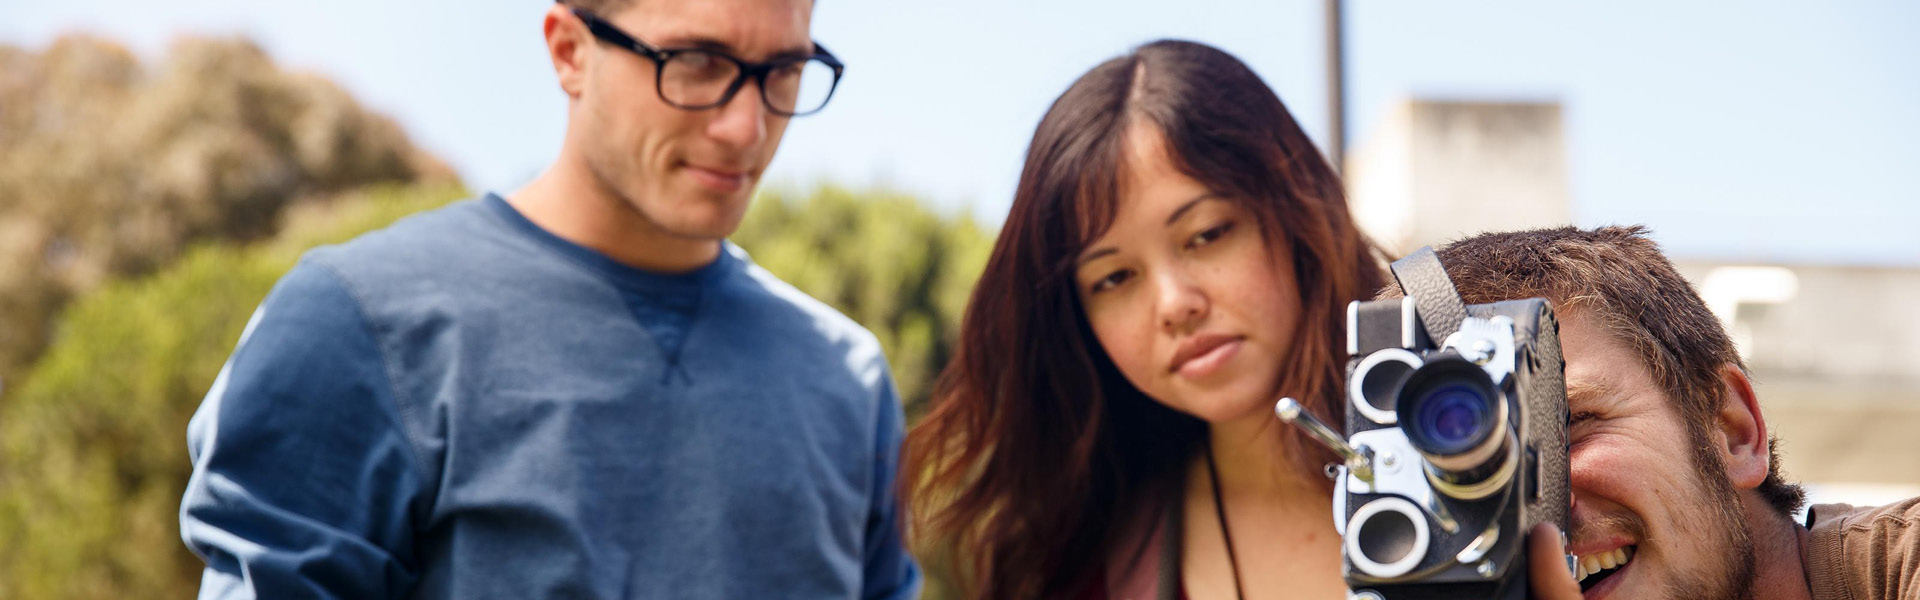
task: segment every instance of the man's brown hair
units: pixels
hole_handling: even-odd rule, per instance
[[[577,8],[602,17],[609,17],[631,5],[636,0],[557,0],[562,4],[572,8]],[[810,6],[817,6],[819,0],[815,0]]]
[[[605,17],[610,16],[631,4],[632,0],[560,0],[560,3],[572,8],[578,8],[599,16]]]
[[[1745,372],[1746,368],[1721,323],[1640,226],[1612,226],[1589,230],[1567,227],[1503,233],[1487,233],[1456,241],[1435,251],[1463,298],[1469,305],[1532,297],[1546,297],[1560,315],[1582,311],[1641,358],[1657,383],[1671,395],[1685,420],[1690,440],[1700,454],[1711,453],[1708,434],[1726,392],[1720,376],[1722,365],[1733,364]],[[1769,473],[1756,491],[1782,515],[1790,515],[1806,501],[1803,488],[1782,480],[1777,437],[1769,439]],[[1392,283],[1379,294],[1382,299],[1403,295]],[[1704,469],[1718,467],[1717,456],[1701,456],[1710,459],[1696,462]]]

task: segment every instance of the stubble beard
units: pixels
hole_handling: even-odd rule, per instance
[[[1708,529],[1703,536],[1715,542],[1705,547],[1706,556],[1717,556],[1721,559],[1700,572],[1675,574],[1675,580],[1661,595],[1668,598],[1697,598],[1707,600],[1746,600],[1751,598],[1756,574],[1756,552],[1738,495],[1730,482],[1726,480],[1723,461],[1705,442],[1705,431],[1689,436],[1696,438],[1694,457],[1696,496],[1702,501],[1690,511],[1689,519],[1698,518]]]

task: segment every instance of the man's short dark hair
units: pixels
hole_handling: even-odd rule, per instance
[[[590,13],[605,17],[610,16],[630,6],[635,0],[558,0],[564,5],[585,10]],[[820,0],[814,0],[810,6],[817,6]]]
[[[634,0],[561,0],[561,3],[572,8],[581,9],[593,14],[603,16],[610,16],[629,6]]]
[[[1640,226],[1612,226],[1589,230],[1567,227],[1503,233],[1487,233],[1459,240],[1436,251],[1466,303],[1475,304],[1530,297],[1546,297],[1561,315],[1580,311],[1637,354],[1660,386],[1671,394],[1686,422],[1689,435],[1698,452],[1710,453],[1709,433],[1726,391],[1721,379],[1721,367],[1729,363],[1747,371],[1735,347],[1720,322]],[[1782,515],[1791,515],[1805,503],[1805,490],[1782,479],[1777,436],[1768,440],[1770,471],[1756,491]],[[1390,299],[1403,293],[1391,283],[1379,296]],[[1719,460],[1696,461],[1703,469],[1722,464]],[[1723,478],[1724,473],[1704,473]]]

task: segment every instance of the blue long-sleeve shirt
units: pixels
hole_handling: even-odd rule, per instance
[[[181,509],[182,538],[206,561],[202,598],[905,598],[917,594],[921,575],[902,546],[893,488],[903,421],[886,364],[871,333],[760,269],[730,243],[717,261],[691,274],[668,276],[635,270],[543,231],[495,195],[410,218],[346,244],[312,251],[282,279],[260,308],[187,430],[194,470]]]

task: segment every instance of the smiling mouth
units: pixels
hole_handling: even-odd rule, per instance
[[[1620,548],[1579,557],[1575,572],[1575,576],[1583,592],[1589,591],[1624,568],[1634,555],[1635,546],[1626,546]]]

